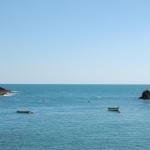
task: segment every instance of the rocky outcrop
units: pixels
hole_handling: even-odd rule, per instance
[[[4,95],[10,93],[11,93],[11,91],[3,88],[1,86],[0,88],[0,95]]]
[[[138,98],[143,99],[150,99],[150,89],[146,89],[148,90],[143,91],[142,96]]]

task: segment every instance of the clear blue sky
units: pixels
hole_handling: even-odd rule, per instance
[[[69,84],[73,83],[102,84],[150,84],[150,71],[149,67],[150,63],[150,0],[1,0],[0,3],[0,70],[0,83],[40,83],[61,84],[65,83]]]

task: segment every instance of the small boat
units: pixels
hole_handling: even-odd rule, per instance
[[[17,110],[17,113],[34,113],[28,110]]]
[[[111,111],[120,112],[119,109],[119,107],[108,107],[108,111]]]

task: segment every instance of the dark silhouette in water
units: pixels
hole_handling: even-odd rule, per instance
[[[138,98],[141,99],[150,99],[150,89],[146,89],[148,90],[143,91],[142,96]]]

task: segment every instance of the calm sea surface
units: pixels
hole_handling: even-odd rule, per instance
[[[150,85],[0,85],[0,86],[14,91],[15,93],[9,96],[0,96],[0,150],[150,150],[150,101],[139,100],[138,97],[141,96],[142,91],[150,87]],[[121,113],[110,112],[106,110],[110,106],[120,106]],[[16,109],[24,109],[33,111],[35,114],[22,114],[16,113]]]

